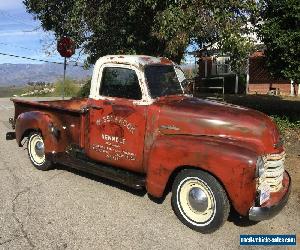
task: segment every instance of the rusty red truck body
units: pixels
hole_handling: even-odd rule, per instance
[[[184,94],[172,62],[167,59],[144,56],[106,56],[98,60],[94,69],[89,98],[35,102],[13,99],[15,107],[15,116],[10,120],[16,131],[7,133],[7,139],[16,139],[19,146],[23,145],[24,137],[28,139],[27,147],[30,159],[34,166],[41,170],[49,170],[56,162],[108,178],[138,189],[145,188],[149,194],[155,197],[162,197],[166,192],[167,187],[172,186],[172,204],[174,212],[183,223],[193,229],[205,233],[213,232],[221,226],[227,219],[230,208],[234,208],[241,216],[249,216],[250,220],[260,221],[271,218],[279,212],[287,202],[290,190],[291,182],[289,175],[284,169],[285,152],[282,139],[278,129],[272,120],[262,113],[246,108],[197,98]]]

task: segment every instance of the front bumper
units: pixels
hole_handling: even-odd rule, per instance
[[[270,219],[277,215],[283,208],[286,204],[288,200],[290,194],[291,188],[291,179],[287,171],[285,171],[283,179],[283,186],[281,190],[275,193],[272,193],[270,199],[259,207],[251,207],[249,211],[249,219],[255,221],[260,221]]]

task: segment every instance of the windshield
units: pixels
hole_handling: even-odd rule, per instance
[[[145,74],[148,85],[150,92],[152,98],[155,98],[163,96],[183,94],[183,92],[179,81],[174,70],[174,67],[171,65],[149,65],[145,67]]]

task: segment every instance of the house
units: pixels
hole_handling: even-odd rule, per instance
[[[276,78],[271,75],[267,68],[266,62],[266,58],[263,51],[256,51],[250,56],[249,61],[249,76],[248,93],[251,94],[255,93],[259,94],[263,94],[272,93],[282,95],[290,95],[297,94],[298,90],[295,85],[291,85],[291,81],[283,78]]]
[[[196,79],[196,91],[203,92],[210,92],[237,93],[245,92],[245,89],[242,88],[242,84],[239,84],[238,78],[236,74],[231,69],[229,63],[230,57],[225,55],[222,56],[218,55],[218,50],[214,49],[208,50],[204,49],[199,51],[198,52],[197,57],[199,58],[198,63],[199,70],[198,72],[198,76]]]
[[[225,79],[225,89],[225,93],[237,93],[260,94],[285,95],[299,95],[299,87],[292,84],[290,80],[281,78],[276,78],[272,76],[267,68],[266,59],[263,50],[254,52],[248,59],[248,65],[245,70],[245,78],[242,83],[231,69],[229,63],[230,57],[226,56],[219,56],[218,51],[214,50],[209,51],[205,50],[199,50],[198,55],[199,59],[198,63],[199,67],[199,72],[198,83],[204,82],[207,78],[211,80],[221,78]],[[226,80],[230,78],[232,80]]]

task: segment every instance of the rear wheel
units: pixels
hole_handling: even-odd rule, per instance
[[[218,181],[211,175],[203,171],[187,169],[180,172],[175,178],[172,189],[172,206],[175,213],[180,220],[186,225],[192,229],[204,233],[210,233],[215,231],[224,224],[228,217],[230,206],[226,193]]]
[[[32,163],[37,169],[47,171],[45,170],[49,170],[52,166],[52,162],[46,158],[44,141],[40,133],[36,132],[32,132],[29,136],[28,139],[27,148],[29,157]]]

